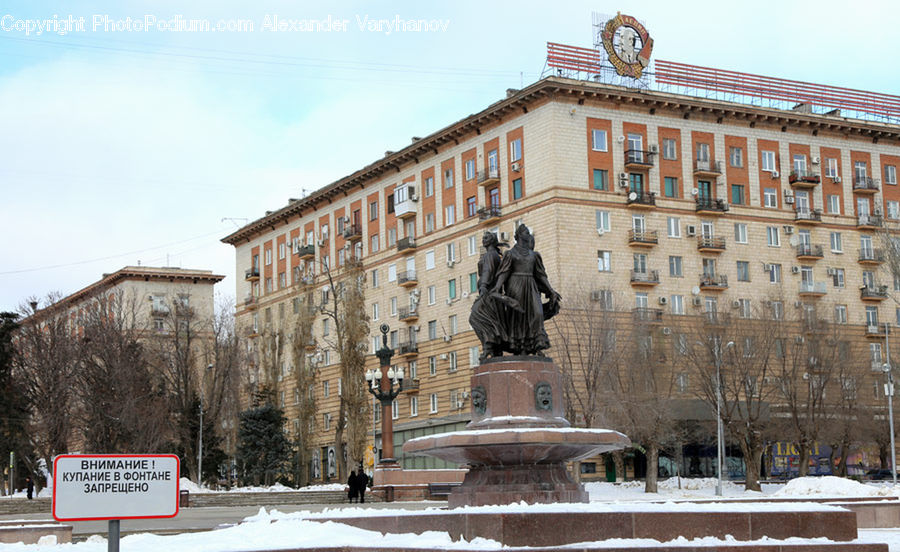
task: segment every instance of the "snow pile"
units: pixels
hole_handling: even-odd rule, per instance
[[[822,476],[818,477],[802,477],[791,480],[781,489],[775,492],[774,496],[804,496],[817,495],[830,497],[845,496],[865,497],[870,496],[883,496],[891,493],[889,489],[866,485],[853,480],[832,476]]]
[[[197,493],[201,493],[210,492],[210,489],[202,488],[198,485],[187,478],[181,477],[179,481],[179,490],[187,490],[192,494]]]
[[[342,491],[346,490],[346,484],[338,483],[315,485],[304,487],[297,489],[289,487],[279,483],[269,486],[257,486],[233,487],[228,490],[214,490],[207,487],[201,487],[187,478],[182,477],[180,480],[180,490],[188,490],[191,494],[200,493],[233,492],[238,493],[256,492],[260,493],[269,492],[302,492],[325,491]]]

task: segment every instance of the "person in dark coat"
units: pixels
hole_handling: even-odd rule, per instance
[[[26,477],[26,485],[27,499],[32,501],[33,497],[34,485],[33,481],[30,477]]]
[[[482,361],[488,358],[502,355],[504,345],[508,340],[508,335],[504,323],[505,316],[503,312],[504,307],[497,298],[490,293],[495,284],[497,273],[501,260],[500,247],[508,245],[499,242],[495,232],[484,232],[482,243],[486,250],[478,262],[478,287],[479,295],[472,306],[469,319],[470,325],[482,344]]]
[[[351,472],[348,478],[348,498],[350,503],[353,503],[358,497],[358,486],[357,475],[355,471],[351,471]]]
[[[362,468],[360,467],[358,474],[356,476],[356,486],[359,497],[359,502],[364,504],[365,500],[365,493],[367,489],[369,479],[368,476]]]

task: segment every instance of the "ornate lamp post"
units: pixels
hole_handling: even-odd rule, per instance
[[[404,374],[402,368],[395,369],[391,368],[390,362],[394,352],[388,345],[387,338],[389,327],[386,323],[379,326],[382,334],[383,347],[375,353],[380,362],[380,367],[375,370],[368,370],[365,375],[368,386],[368,391],[381,403],[382,411],[382,446],[383,456],[378,464],[394,464],[393,451],[392,401],[401,393]]]

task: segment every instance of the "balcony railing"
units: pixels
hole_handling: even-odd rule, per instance
[[[256,306],[258,303],[258,298],[254,296],[250,295],[244,298],[244,303],[245,307],[251,308]]]
[[[397,277],[398,285],[413,284],[417,283],[417,275],[415,270],[407,270],[407,271],[399,273]]]
[[[418,342],[401,342],[398,346],[397,351],[399,355],[412,355],[418,353]]]
[[[653,157],[655,154],[654,152],[630,149],[625,151],[625,164],[626,168],[648,169],[654,165]]]
[[[400,307],[398,310],[398,317],[400,321],[404,321],[411,320],[419,318],[418,317],[417,309],[410,307]]]
[[[698,250],[703,250],[722,251],[726,249],[726,245],[725,238],[708,236],[698,236]]]
[[[343,237],[347,240],[356,240],[361,239],[362,235],[362,225],[358,223],[354,223],[345,225],[343,233]]]
[[[722,162],[720,161],[699,160],[695,160],[693,171],[695,175],[720,175],[723,173]]]
[[[298,248],[298,255],[301,259],[309,257],[315,257],[315,247],[312,243],[308,245],[303,245]]]
[[[718,212],[723,213],[728,211],[729,209],[728,203],[721,199],[714,199],[706,197],[701,197],[699,196],[695,199],[696,207],[695,211]]]
[[[874,193],[878,191],[880,187],[880,181],[871,177],[855,176],[853,183],[853,192]]]
[[[631,283],[654,285],[660,282],[658,270],[640,271],[631,270]]]
[[[481,186],[489,186],[500,182],[500,172],[499,168],[485,169],[478,172],[478,184]]]
[[[879,228],[883,226],[883,217],[880,215],[861,214],[858,217],[857,227],[866,227]]]
[[[631,229],[628,233],[628,240],[629,244],[633,244],[654,245],[658,244],[658,231],[654,230],[650,231],[647,230],[641,231]]]
[[[411,250],[416,248],[416,243],[414,237],[405,237],[397,240],[397,245],[398,251]]]
[[[632,309],[632,316],[634,321],[638,322],[661,323],[663,315],[663,310],[654,308],[639,307]]]
[[[866,336],[871,337],[879,337],[884,336],[884,326],[879,324],[866,324]],[[881,364],[879,361],[879,371],[881,371]],[[873,369],[874,372],[874,366]]]
[[[418,378],[412,379],[414,378],[406,378],[402,381],[402,385],[401,387],[402,391],[419,391],[420,387],[420,381]]]
[[[802,209],[795,209],[795,221],[802,223],[802,222],[821,223],[822,221],[822,211],[818,209],[814,210]]]
[[[888,295],[888,289],[886,285],[879,285],[871,286],[865,285],[860,288],[860,298],[863,300],[874,300],[878,301],[887,299]]]
[[[799,258],[823,258],[823,245],[802,243],[795,247],[796,256]]]
[[[717,275],[705,274],[701,274],[699,280],[699,284],[701,288],[721,288],[723,289],[728,287],[727,276],[723,274]]]
[[[155,304],[151,306],[151,313],[158,316],[161,315],[167,315],[171,312],[168,306],[164,304]]]
[[[801,281],[799,285],[799,294],[806,295],[822,295],[826,294],[827,290],[826,282]]]
[[[820,174],[807,170],[792,170],[789,176],[789,183],[805,183],[816,184],[820,183],[821,179]]]
[[[245,280],[254,280],[259,279],[260,275],[259,267],[256,267],[245,270]]]
[[[859,251],[859,262],[864,263],[882,263],[885,259],[885,254],[883,249],[877,248],[874,249],[870,248],[864,248]]]
[[[649,207],[655,206],[655,193],[643,191],[640,192],[636,191],[632,191],[628,193],[626,205],[643,206]]]
[[[478,209],[477,213],[480,221],[485,221],[501,217],[501,208],[496,206],[487,207]]]

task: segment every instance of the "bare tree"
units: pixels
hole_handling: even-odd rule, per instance
[[[318,365],[314,358],[315,342],[313,335],[313,324],[317,310],[313,302],[313,292],[306,290],[294,299],[296,306],[295,311],[292,349],[294,364],[294,381],[298,399],[297,430],[295,437],[297,452],[295,480],[301,487],[309,483],[309,465],[313,456],[311,446],[316,427],[316,399],[315,390],[317,382]]]

